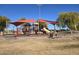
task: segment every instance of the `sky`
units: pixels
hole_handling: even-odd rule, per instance
[[[77,4],[40,4],[42,5],[38,4],[0,4],[0,16],[4,16],[8,17],[11,21],[16,21],[23,17],[25,17],[27,19],[33,19],[38,20],[40,18],[47,20],[56,21],[57,18],[61,12],[79,12],[79,5]],[[50,29],[52,28],[53,30],[54,25],[53,27],[50,23],[48,26],[49,30]],[[39,13],[39,5],[40,7],[40,16]],[[12,24],[11,26],[8,27],[12,29]]]

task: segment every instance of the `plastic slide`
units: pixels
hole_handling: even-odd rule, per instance
[[[50,31],[48,29],[44,28],[42,29],[48,33],[50,33]]]

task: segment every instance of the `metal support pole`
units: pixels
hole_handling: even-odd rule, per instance
[[[15,36],[18,36],[19,32],[18,34],[18,27],[16,27],[16,32]]]
[[[56,31],[55,24],[54,25],[54,31]]]

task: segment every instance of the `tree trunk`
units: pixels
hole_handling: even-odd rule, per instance
[[[74,26],[76,31],[77,31],[77,28],[76,23]]]
[[[70,30],[72,36],[73,32],[70,28]]]

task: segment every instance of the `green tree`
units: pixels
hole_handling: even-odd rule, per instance
[[[8,25],[10,23],[10,19],[8,19],[8,18],[4,16],[0,16],[0,30],[3,31],[4,31],[4,30]]]
[[[18,20],[26,20],[26,18],[24,17],[22,17]]]
[[[22,17],[18,20],[28,20],[24,17]],[[23,23],[23,24],[20,25],[23,26],[27,23]]]
[[[62,12],[64,13],[60,13],[59,17],[57,19],[58,23],[59,22],[58,26],[65,27],[67,26],[69,29],[74,30],[78,30],[79,17],[79,13],[77,12]]]
[[[47,29],[47,22],[39,22],[39,30],[43,29],[43,27],[46,27]],[[37,20],[37,22],[38,22],[38,21]]]

